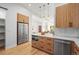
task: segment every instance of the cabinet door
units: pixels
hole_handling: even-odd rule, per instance
[[[59,40],[55,39],[54,42],[54,55],[62,55],[63,53],[63,43],[62,45],[61,40]]]
[[[55,39],[54,42],[54,54],[59,55],[70,55],[71,53],[71,42],[69,41],[59,39]]]
[[[61,12],[63,12],[62,16],[63,16],[62,22],[63,22],[62,26],[64,27],[61,28],[67,28],[68,26],[67,27],[68,23],[68,20],[67,22],[68,18],[68,9],[67,4],[66,4],[62,6],[63,11]]]
[[[68,3],[68,20],[67,18],[68,24],[69,29],[70,28],[74,28],[76,24],[75,25],[76,17],[76,8],[75,4],[70,3],[69,5]]]
[[[71,51],[70,46],[71,48],[70,44],[63,43],[63,54],[66,55],[70,55],[71,53]]]
[[[68,12],[67,16],[68,14],[67,20],[67,24],[68,22],[67,27],[70,28],[79,28],[79,4],[77,3],[69,3],[71,4],[67,4],[67,14]]]
[[[23,16],[22,15],[18,13],[17,16],[17,22],[23,22]]]
[[[28,16],[24,16],[24,23],[29,23],[29,17]]]
[[[71,49],[72,55],[79,55],[79,47],[74,43],[76,42],[72,42],[71,45]]]
[[[63,24],[62,19],[63,19],[62,14],[62,7],[56,7],[56,27],[59,27],[57,28],[62,27],[62,22]]]
[[[47,37],[45,48],[46,51],[52,54],[53,54],[54,50],[54,42],[53,38],[49,38]]]
[[[39,44],[38,43],[40,42],[32,40],[32,46],[36,48],[39,48]]]
[[[29,23],[29,17],[21,14],[17,13],[17,22]]]
[[[40,37],[39,42],[39,49],[44,50],[45,50],[45,47],[46,43],[45,45],[46,39],[46,37]]]
[[[39,37],[34,35],[32,35],[32,46],[36,48],[39,48]]]
[[[54,45],[53,40],[54,39],[45,37],[40,37],[39,42],[39,49],[40,49],[51,54],[53,54],[53,43]]]
[[[68,15],[67,10],[67,5],[62,5],[64,6],[60,6],[56,8],[56,27],[63,28],[67,27],[67,18],[68,16],[67,13]]]
[[[57,7],[56,10],[56,27],[63,28],[79,28],[79,3],[69,3],[71,4],[67,4]]]
[[[71,5],[73,5],[73,14],[74,12],[73,17],[74,17],[73,20],[73,25],[74,23],[73,27],[75,28],[79,28],[79,3],[75,3]]]

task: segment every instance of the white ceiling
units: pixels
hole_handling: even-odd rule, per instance
[[[19,3],[19,5],[20,5],[26,8],[33,13],[40,17],[40,16],[44,17],[43,16],[46,18],[48,18],[48,13],[49,15],[51,20],[55,15],[55,9],[56,7],[67,3],[50,3],[48,7],[48,3]],[[40,5],[41,7],[41,12],[40,9]],[[45,7],[42,6],[45,5]],[[49,8],[49,13],[48,11]],[[31,4],[31,6],[29,5]]]
[[[39,16],[46,16],[47,18],[48,14],[49,13],[51,19],[53,16],[54,18],[55,12],[55,4],[54,3],[50,3],[49,6],[51,7],[48,7],[48,4],[46,3],[31,3],[31,6],[27,6],[30,4],[28,3],[21,3],[23,4],[20,3],[19,5],[23,6],[33,13]],[[40,6],[42,6],[41,10],[40,12]],[[44,4],[45,6],[44,8],[43,6]],[[49,8],[49,12],[48,13],[48,10]]]

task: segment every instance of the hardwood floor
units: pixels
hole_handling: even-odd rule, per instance
[[[31,44],[32,43],[28,42],[23,44],[16,46],[18,47],[7,49],[8,50],[2,49],[0,49],[0,55],[50,55],[46,53],[35,48],[31,47]]]

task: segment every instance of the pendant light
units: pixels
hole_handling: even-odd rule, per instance
[[[47,3],[47,12],[48,12],[47,17],[48,21],[50,18],[50,5],[51,4]]]
[[[39,7],[40,9],[40,19],[42,17],[41,14],[41,6]]]
[[[45,3],[43,6],[43,11],[44,9],[43,14],[43,18],[45,18]]]
[[[44,5],[39,6],[40,12],[40,17],[47,20],[50,20],[50,4],[48,3],[46,4],[42,4]]]

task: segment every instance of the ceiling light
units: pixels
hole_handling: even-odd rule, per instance
[[[29,4],[27,5],[30,7],[33,5]]]

